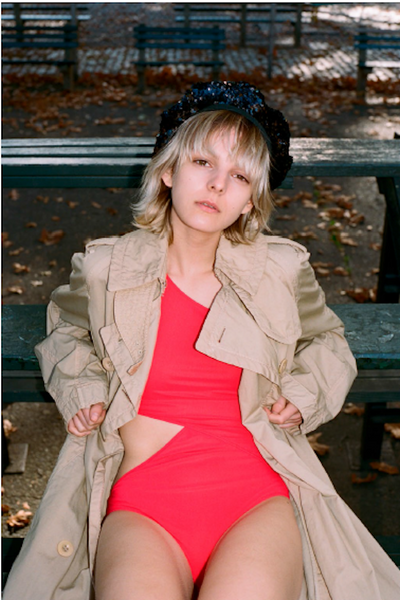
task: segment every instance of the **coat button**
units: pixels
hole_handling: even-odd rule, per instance
[[[109,357],[105,357],[102,361],[102,365],[105,370],[109,372],[110,372],[114,371],[114,366],[110,358]]]
[[[74,550],[73,546],[71,542],[67,540],[63,540],[58,543],[57,547],[57,551],[61,557],[67,557],[71,556]]]
[[[279,365],[278,370],[279,374],[281,374],[286,370],[287,364],[287,360],[285,359],[283,359]]]

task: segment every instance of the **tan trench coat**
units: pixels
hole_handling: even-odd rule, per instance
[[[323,292],[317,284],[305,249],[292,241],[260,235],[252,245],[234,246],[222,237],[217,253],[214,272],[223,285],[214,301],[195,346],[200,352],[244,369],[238,393],[243,423],[250,431],[261,454],[284,479],[289,488],[303,542],[305,576],[301,600],[400,600],[400,572],[338,495],[304,435],[337,415],[356,374],[355,361],[344,338],[342,322],[325,305]],[[88,244],[85,254],[74,254],[70,285],[58,288],[52,295],[48,313],[48,337],[36,348],[47,390],[52,394],[66,423],[81,408],[103,400],[107,408],[106,418],[99,430],[82,439],[69,434],[7,585],[3,600],[87,600],[93,597],[91,578],[99,533],[109,493],[124,451],[117,429],[135,417],[151,364],[160,313],[160,300],[166,276],[167,242],[143,230],[118,238],[102,239]],[[271,406],[281,393],[300,409],[305,423],[286,432],[270,423],[262,406]]]

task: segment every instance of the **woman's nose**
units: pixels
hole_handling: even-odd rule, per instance
[[[209,188],[218,193],[219,193],[223,192],[226,186],[226,177],[223,173],[219,172],[213,174],[210,178],[209,183]]]

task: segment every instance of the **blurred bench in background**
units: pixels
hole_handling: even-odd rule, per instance
[[[78,65],[78,32],[76,24],[68,23],[62,26],[31,26],[24,23],[20,25],[10,26],[2,29],[2,45],[3,51],[2,64],[11,65],[51,64],[60,67],[64,73],[64,86],[72,90],[77,77]],[[40,50],[65,50],[62,58],[57,55],[46,53],[40,57]],[[25,53],[32,49],[35,54],[30,56]],[[11,49],[18,51],[10,53],[3,52]]]
[[[365,27],[361,27],[358,34],[355,37],[354,47],[358,50],[358,62],[357,91],[360,96],[365,97],[367,79],[368,75],[376,68],[400,69],[400,30],[380,30],[368,31]],[[395,50],[393,60],[372,60],[368,58],[368,51],[373,50]]]
[[[134,28],[135,47],[139,50],[139,57],[135,64],[138,75],[138,93],[143,92],[145,85],[145,71],[147,67],[170,65],[180,65],[207,66],[212,68],[212,79],[217,80],[223,63],[220,59],[220,51],[225,49],[224,41],[225,37],[224,31],[217,26],[210,28],[168,27],[152,27],[142,24]],[[168,50],[181,50],[181,56],[174,54],[173,59]]]
[[[300,47],[301,41],[302,15],[302,3],[278,3],[266,4],[262,3],[258,4],[246,3],[185,3],[183,4],[175,4],[174,9],[179,13],[176,17],[176,22],[183,22],[186,27],[190,27],[193,22],[214,23],[236,23],[240,25],[240,45],[245,48],[247,41],[247,25],[261,23],[270,25],[270,33],[275,23],[288,23],[293,26],[294,44],[295,47]]]

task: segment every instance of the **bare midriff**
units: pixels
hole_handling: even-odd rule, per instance
[[[132,469],[136,467],[148,459],[157,452],[175,436],[184,426],[145,416],[139,414],[136,418],[128,422],[119,430],[124,447],[125,453],[116,480]]]

